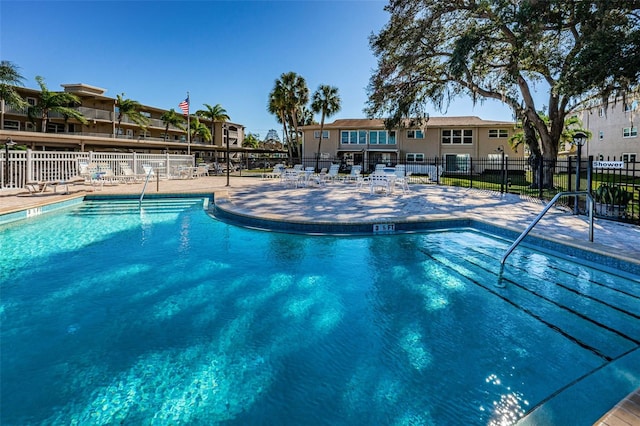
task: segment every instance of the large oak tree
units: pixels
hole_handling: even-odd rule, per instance
[[[379,34],[370,36],[370,45],[379,62],[368,87],[369,99],[366,111],[369,116],[386,116],[390,127],[397,125],[405,118],[424,117],[429,103],[441,111],[446,110],[450,100],[459,96],[470,96],[474,102],[490,99],[501,101],[512,108],[516,118],[530,123],[538,134],[538,148],[545,161],[544,187],[552,186],[553,170],[566,117],[590,101],[606,101],[626,95],[637,86],[640,74],[640,55],[639,0],[610,1],[552,0],[391,0],[385,9],[390,13],[389,21]],[[536,92],[545,92],[546,105],[535,105]],[[539,112],[544,112],[550,121],[546,124]]]

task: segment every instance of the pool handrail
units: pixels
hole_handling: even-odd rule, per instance
[[[147,171],[145,166],[146,176],[145,181],[143,187],[139,200],[139,209],[141,209],[141,205],[143,200],[147,184],[152,173],[153,173],[153,168],[149,166]]]
[[[586,195],[588,200],[587,207],[589,218],[589,241],[593,242],[594,238],[593,223],[593,209],[594,201],[590,191],[570,191],[566,192],[558,192],[552,199],[524,231],[520,235],[507,250],[501,259],[501,265],[504,265],[506,259],[542,218],[546,213],[556,202],[560,197],[572,195],[578,196],[581,195]]]

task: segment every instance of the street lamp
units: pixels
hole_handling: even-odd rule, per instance
[[[581,161],[582,153],[582,147],[586,143],[587,139],[587,135],[581,131],[576,131],[573,136],[573,143],[577,148],[576,180],[575,190],[580,192]],[[578,198],[577,195],[574,199],[574,214],[578,214]]]
[[[227,129],[227,124],[223,122],[222,128],[223,126],[223,141],[226,140],[226,186],[230,186],[230,152],[229,139]]]
[[[4,186],[8,188],[9,178],[9,147],[12,147],[16,145],[16,144],[11,138],[7,138],[5,144],[5,165],[4,182]]]

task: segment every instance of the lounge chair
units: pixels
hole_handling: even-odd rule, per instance
[[[97,166],[97,179],[101,180],[103,184],[111,185],[115,185],[119,184],[119,180],[113,171],[109,163],[99,163]]]
[[[75,176],[68,179],[64,179],[48,181],[39,181],[27,182],[25,186],[31,195],[41,194],[45,193],[49,187],[53,188],[54,193],[58,193],[58,187],[65,187],[63,194],[69,194],[69,185],[84,184],[85,182],[85,178],[81,176]]]
[[[152,166],[150,165],[143,165],[144,175],[144,179],[147,180],[147,179],[151,180],[155,175],[155,173]]]
[[[140,182],[142,179],[140,175],[136,174],[128,163],[124,162],[120,162],[119,164],[122,175],[119,177],[121,181],[128,184],[133,183]]]
[[[196,168],[194,172],[194,176],[196,177],[200,177],[209,176],[209,166],[205,164],[199,164]]]
[[[349,181],[357,182],[361,176],[362,166],[358,165],[351,166],[351,170],[349,175],[345,176],[344,181],[345,182],[351,182]]]
[[[338,179],[339,179],[339,171],[340,165],[336,164],[332,164],[329,169],[327,173],[323,176],[323,178],[325,182],[330,181],[334,181]]]
[[[271,172],[266,172],[262,174],[262,179],[279,178],[282,176],[283,168],[284,170],[284,165],[280,163],[281,164],[276,164]]]

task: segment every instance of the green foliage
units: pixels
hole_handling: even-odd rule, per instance
[[[202,105],[204,105],[205,109],[196,111],[196,116],[204,118],[211,120],[211,129],[210,134],[212,139],[215,132],[215,122],[224,122],[229,121],[230,117],[225,109],[219,104],[212,106],[206,103]]]
[[[326,117],[329,117],[341,110],[341,101],[337,87],[326,85],[320,85],[312,97],[311,108],[313,112],[321,114],[320,128],[318,142],[318,146],[316,158],[316,171],[318,167],[321,148],[323,130]]]
[[[625,206],[633,200],[633,194],[630,192],[623,189],[620,186],[603,183],[593,192],[594,199],[596,202],[605,204]]]
[[[116,105],[118,109],[118,129],[120,129],[122,120],[125,116],[142,128],[145,129],[149,123],[149,119],[141,113],[142,105],[137,101],[130,99],[124,98],[124,92],[120,95],[117,95],[116,101]]]
[[[211,141],[212,137],[211,131],[209,129],[204,123],[201,123],[197,117],[193,117],[190,122],[191,140],[195,140],[196,136],[200,136],[204,141]]]
[[[283,127],[290,158],[293,158],[293,150],[295,146],[297,158],[300,158],[302,148],[298,137],[299,133],[298,129],[300,116],[304,118],[303,113],[303,109],[309,100],[309,91],[305,79],[294,72],[283,73],[275,83],[274,87],[269,95],[268,111],[277,116],[279,122],[283,124]]]
[[[165,125],[165,134],[164,139],[167,140],[168,136],[169,127],[171,126],[177,128],[181,130],[185,130],[183,117],[181,116],[173,109],[166,111],[162,114],[161,119]]]
[[[589,2],[557,0],[533,1],[484,0],[480,1],[452,0],[394,0],[385,7],[391,18],[380,32],[369,37],[371,48],[378,60],[377,67],[370,79],[366,112],[369,117],[385,117],[389,127],[398,126],[408,118],[425,116],[428,104],[445,113],[453,97],[466,96],[477,102],[487,99],[497,100],[512,108],[517,119],[526,120],[538,134],[537,141],[541,155],[548,160],[556,159],[566,117],[595,97],[622,93],[638,86],[640,73],[640,27],[638,23],[638,0]],[[546,113],[549,120],[546,124],[533,98],[541,92],[547,92]],[[544,186],[552,186],[553,172],[549,169],[544,176]]]
[[[258,148],[259,146],[259,135],[257,134],[248,133],[245,137],[243,142],[242,145],[244,147],[254,148]]]
[[[36,76],[36,80],[40,87],[39,101],[35,105],[29,106],[27,112],[30,119],[33,123],[37,117],[42,120],[42,132],[46,132],[50,112],[57,112],[63,115],[66,119],[73,118],[84,124],[88,122],[82,113],[73,107],[81,104],[80,98],[71,93],[63,92],[55,92],[49,91],[44,81],[44,77]]]
[[[17,66],[10,61],[2,60],[0,63],[0,99],[4,100],[7,105],[17,108],[25,108],[29,104],[15,91],[14,86],[22,85],[24,78],[20,73]]]

